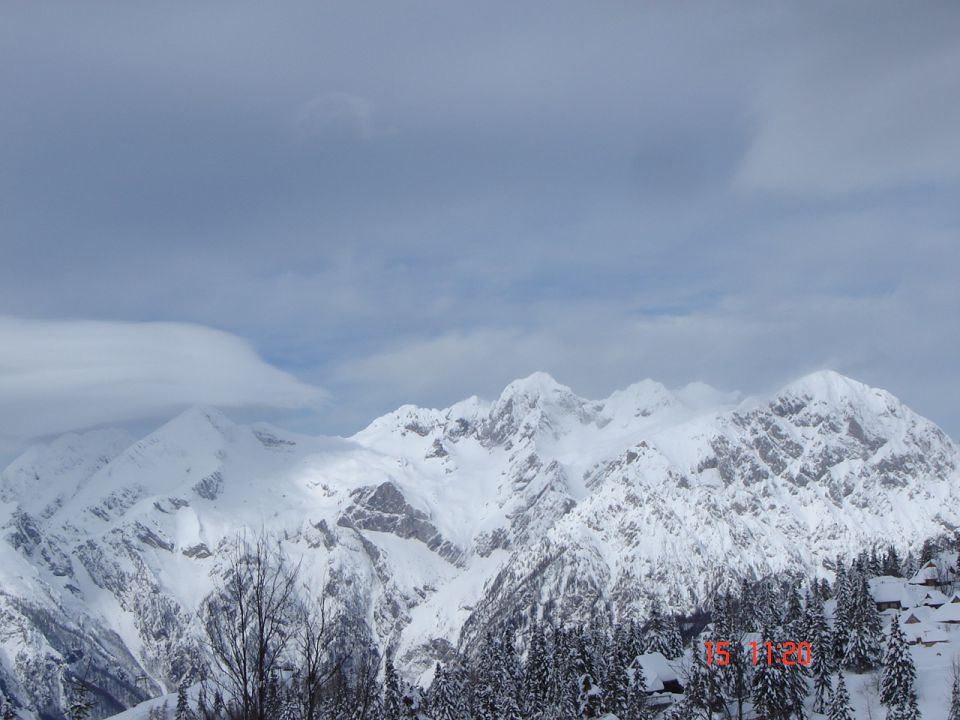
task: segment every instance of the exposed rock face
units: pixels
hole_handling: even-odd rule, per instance
[[[646,380],[600,401],[585,400],[542,373],[510,384],[493,404],[473,398],[443,410],[404,406],[348,439],[302,437],[264,426],[240,427],[216,411],[194,408],[138,442],[114,431],[68,436],[30,450],[0,474],[0,682],[24,704],[57,719],[65,701],[65,680],[90,662],[103,714],[172,686],[200,662],[196,604],[212,588],[235,534],[265,528],[277,536],[316,594],[323,593],[342,626],[359,630],[395,654],[411,678],[480,635],[490,625],[521,616],[534,606],[554,619],[581,620],[599,614],[644,615],[652,595],[679,609],[691,609],[725,583],[786,569],[812,574],[851,545],[893,542],[902,552],[934,532],[960,527],[957,450],[944,433],[887,394],[832,373],[818,373],[788,386],[771,398],[738,402],[701,386],[675,392]]]
[[[411,506],[396,485],[391,482],[384,482],[378,486],[360,488],[352,492],[351,496],[355,504],[350,506],[338,520],[340,526],[393,534],[401,538],[413,538],[425,544],[428,548],[453,564],[459,564],[464,552],[445,539],[431,523],[427,514]]]

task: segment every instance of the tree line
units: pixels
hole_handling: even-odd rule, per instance
[[[918,558],[900,560],[894,548],[865,550],[851,560],[840,557],[834,563],[835,581],[815,580],[804,583],[793,575],[746,582],[713,598],[708,613],[709,624],[701,631],[681,635],[682,619],[653,604],[646,618],[615,619],[604,615],[575,626],[545,622],[532,607],[523,620],[487,630],[475,647],[461,650],[437,664],[426,688],[403,682],[391,656],[382,658],[365,623],[328,613],[323,597],[311,600],[300,583],[299,571],[269,538],[237,539],[221,582],[204,602],[200,613],[210,663],[198,677],[184,678],[175,707],[154,707],[150,720],[520,720],[542,718],[577,720],[612,713],[622,720],[744,718],[750,708],[769,720],[807,720],[807,706],[833,720],[853,720],[851,701],[843,673],[878,672],[878,701],[887,707],[888,720],[919,720],[914,663],[897,621],[885,633],[867,581],[878,574],[911,575],[925,554],[935,556],[947,543],[931,541]],[[658,652],[679,666],[683,692],[667,701],[649,692],[640,656]],[[810,665],[756,662],[747,646],[750,639],[757,643],[810,643]],[[704,643],[728,642],[728,663],[708,663]],[[953,680],[951,720],[960,720],[960,673]],[[69,715],[74,720],[89,718],[89,709],[77,702]],[[832,599],[836,604],[833,623],[828,623],[823,604]]]

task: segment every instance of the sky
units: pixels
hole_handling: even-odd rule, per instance
[[[960,4],[874,2],[483,2],[169,2],[37,3],[13,0],[0,9],[0,449],[52,434],[104,425],[150,423],[192,404],[208,404],[307,432],[348,434],[403,403],[442,407],[472,394],[493,398],[512,379],[543,369],[584,396],[598,398],[648,376],[674,387],[701,380],[718,388],[760,395],[810,371],[828,367],[889,391],[960,438],[960,282]]]

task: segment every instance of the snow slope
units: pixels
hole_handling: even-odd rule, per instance
[[[802,378],[769,398],[737,399],[698,385],[674,391],[647,379],[598,402],[580,397],[542,372],[511,383],[493,403],[471,398],[446,409],[399,408],[350,438],[303,437],[263,425],[240,426],[212,408],[193,408],[138,441],[114,431],[67,436],[30,450],[0,474],[0,607],[5,629],[0,637],[0,674],[22,703],[41,709],[62,703],[60,676],[91,656],[102,674],[103,703],[118,709],[172,687],[189,666],[197,629],[195,611],[236,533],[264,528],[282,538],[285,551],[300,561],[308,584],[397,653],[402,670],[414,677],[486,627],[537,606],[571,621],[598,612],[642,615],[654,595],[678,609],[690,609],[723,584],[785,568],[808,574],[822,572],[824,561],[854,545],[892,541],[902,552],[936,531],[960,527],[957,450],[943,432],[887,394],[830,371]]]

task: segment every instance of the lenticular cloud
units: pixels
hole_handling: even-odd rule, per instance
[[[305,383],[265,362],[247,341],[227,333],[199,325],[161,322],[140,323],[71,320],[63,321],[30,320],[0,317],[0,435],[25,438],[156,416],[185,405],[206,404],[228,407],[253,406],[292,408],[315,405],[324,399],[325,391]]]

